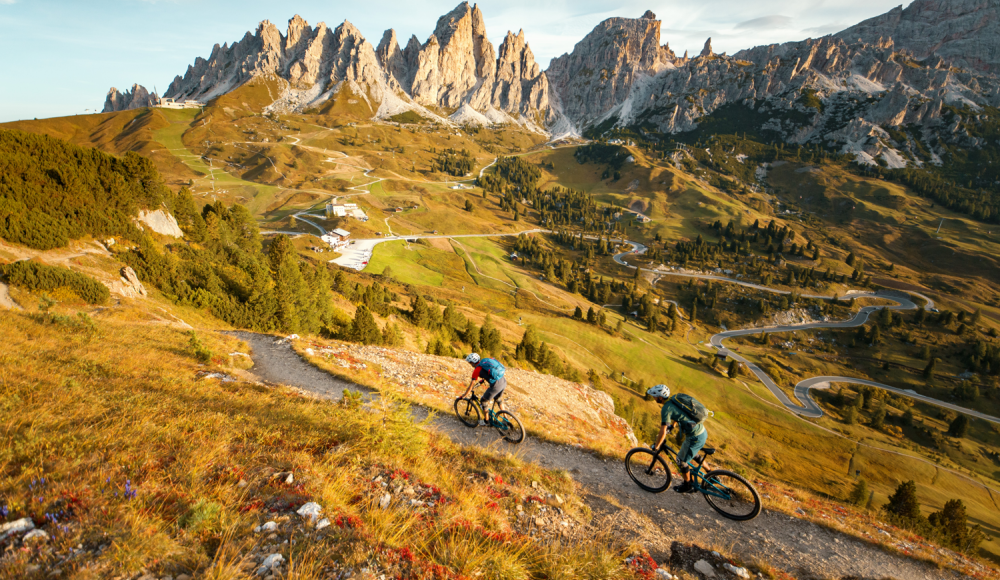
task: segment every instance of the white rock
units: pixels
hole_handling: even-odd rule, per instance
[[[37,529],[34,529],[25,535],[22,540],[25,544],[30,543],[47,541],[49,539],[49,535],[45,531]]]
[[[384,510],[388,508],[391,501],[391,494],[387,493],[380,498],[379,507]]]
[[[311,521],[317,520],[324,510],[320,505],[314,502],[308,502],[299,508],[297,512],[301,517],[307,518]]]
[[[316,523],[316,530],[320,530],[331,525],[331,523],[329,519],[325,518],[323,518]]]
[[[280,566],[284,561],[284,559],[282,555],[278,553],[274,553],[267,556],[262,563],[261,567],[270,570],[276,566]]]
[[[662,568],[658,568],[656,571],[656,576],[658,580],[675,580],[677,577],[669,573],[666,569]]]
[[[702,559],[697,561],[694,565],[694,569],[701,574],[707,578],[713,578],[717,576],[712,565],[705,560]]]
[[[741,578],[748,579],[750,578],[750,572],[745,568],[735,566],[728,563],[724,563],[723,568]]]
[[[294,481],[294,477],[293,473],[289,473],[287,477],[285,479],[285,484],[291,485]]]
[[[0,539],[6,538],[7,536],[24,531],[34,529],[33,521],[29,518],[23,518],[0,525]]]
[[[274,521],[269,521],[264,524],[255,528],[255,532],[259,533],[264,532],[271,532],[277,530],[278,524]]]
[[[155,232],[162,235],[179,238],[183,237],[183,233],[174,217],[167,211],[163,209],[153,211],[140,210],[138,214],[138,220],[146,225]]]

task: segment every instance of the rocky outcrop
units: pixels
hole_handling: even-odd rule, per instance
[[[960,67],[975,71],[1000,74],[1000,0],[915,0],[905,9],[899,6],[882,15],[866,20],[835,35],[849,42],[861,41],[872,44],[891,38],[897,47],[908,49],[918,60],[937,55]]]
[[[135,272],[131,267],[127,266],[121,269],[119,279],[104,283],[111,292],[127,298],[146,298],[149,294]]]
[[[137,220],[153,231],[161,235],[178,238],[183,237],[183,233],[173,215],[164,209],[160,209],[155,211],[140,210],[138,214]]]
[[[553,59],[546,74],[560,100],[563,113],[580,127],[595,121],[626,100],[633,86],[644,77],[651,77],[674,65],[674,58],[668,47],[659,45],[661,22],[648,10],[641,18],[611,18],[604,21],[575,46],[572,52]]]
[[[155,106],[159,103],[159,97],[154,93],[150,94],[145,87],[135,83],[129,91],[121,92],[113,86],[108,92],[102,113],[106,113]]]

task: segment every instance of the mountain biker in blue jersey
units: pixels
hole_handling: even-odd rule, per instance
[[[657,450],[663,445],[668,432],[675,423],[679,425],[685,437],[684,441],[677,453],[677,463],[684,482],[673,489],[677,493],[693,493],[695,489],[691,482],[690,470],[688,463],[702,449],[707,439],[707,430],[702,423],[694,422],[670,395],[670,388],[663,384],[659,384],[647,390],[646,394],[655,398],[657,403],[662,405],[661,412],[661,425],[656,444],[651,448]]]
[[[505,409],[500,398],[507,385],[506,379],[504,378],[505,368],[499,361],[491,358],[482,359],[478,353],[470,353],[465,359],[474,369],[469,385],[460,398],[466,397],[477,381],[484,381],[490,386],[479,398],[484,410],[488,402],[494,399],[501,410]]]

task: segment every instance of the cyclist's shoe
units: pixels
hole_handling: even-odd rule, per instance
[[[696,491],[693,485],[689,482],[683,482],[683,483],[674,487],[673,491],[684,494],[688,493],[692,493]]]
[[[480,419],[479,422],[479,426],[481,427],[486,426],[486,422],[484,420]]]

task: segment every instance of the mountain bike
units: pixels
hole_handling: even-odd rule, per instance
[[[485,417],[484,421],[489,426],[495,428],[506,441],[516,444],[520,443],[524,440],[525,432],[518,418],[511,412],[504,410],[497,411],[498,403],[494,397],[492,409],[485,409],[473,389],[468,397],[456,399],[454,405],[456,413],[461,422],[471,428],[479,427],[480,417]]]
[[[702,474],[702,468],[707,457],[715,453],[717,449],[705,447],[701,450],[702,454],[687,463],[691,468],[692,484],[695,490],[701,493],[710,506],[721,515],[732,520],[745,521],[753,519],[760,513],[762,506],[760,497],[756,489],[742,476],[727,470],[713,470]],[[629,451],[625,458],[626,471],[635,483],[646,492],[659,493],[667,489],[671,482],[671,472],[663,456],[673,459],[673,463],[677,464],[677,452],[665,442],[658,450],[645,447],[638,447]]]

